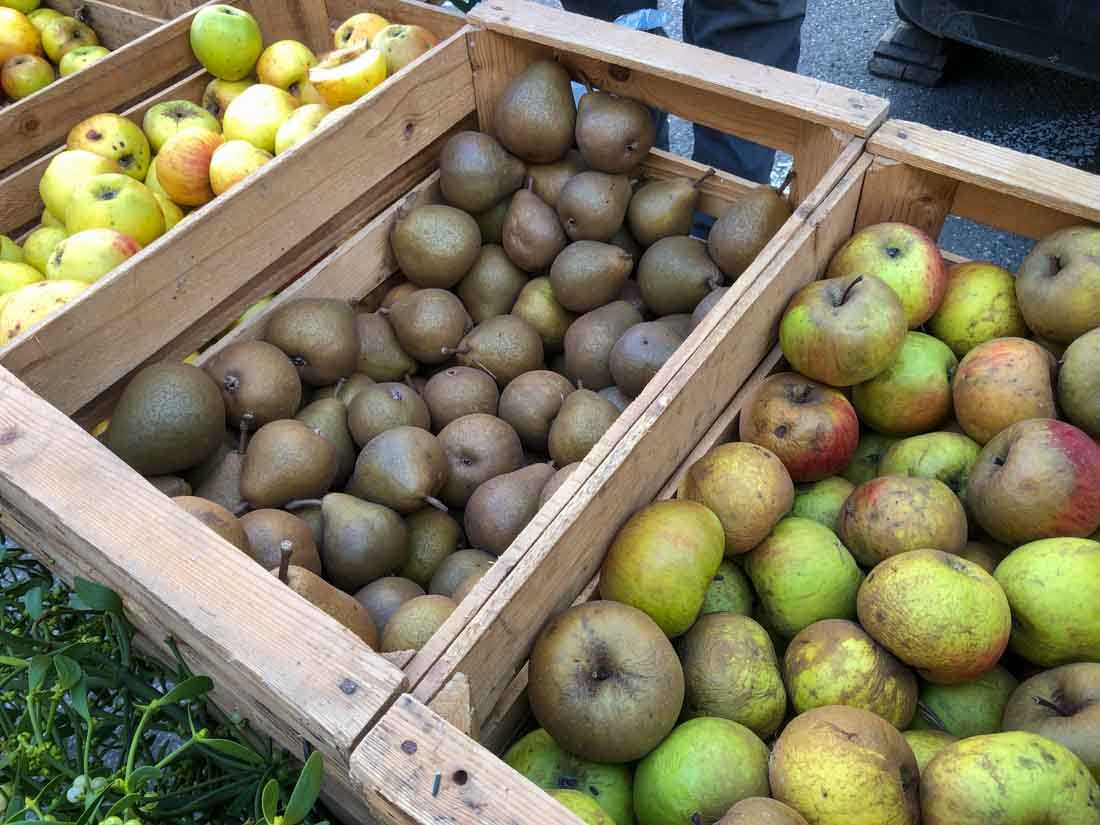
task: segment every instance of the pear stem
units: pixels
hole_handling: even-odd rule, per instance
[[[788,172],[780,186],[779,186],[777,191],[781,194],[785,192],[789,188],[796,176],[796,170],[792,167]]]
[[[859,274],[846,288],[842,295],[838,306],[844,305],[848,299],[852,290],[860,283],[864,280],[864,276]]]
[[[342,388],[347,382],[347,377],[340,377],[335,386],[333,396],[338,399],[340,392]]]
[[[241,416],[239,423],[239,434],[238,447],[237,451],[241,454],[245,453],[247,446],[249,433],[255,418],[250,411]]]
[[[534,176],[528,175],[525,180],[524,184],[524,188],[528,191],[533,191],[534,181]]]
[[[284,505],[284,509],[291,512],[309,507],[322,507],[322,499],[300,499],[291,501]]]
[[[293,543],[288,539],[284,539],[280,544],[280,561],[278,577],[282,583],[288,584],[288,574],[291,556],[293,551]]]
[[[424,496],[423,499],[427,504],[443,512],[449,512],[447,506],[440,500],[432,496]]]
[[[710,177],[716,174],[716,168],[710,167],[698,178],[692,184],[693,188],[698,189],[703,183],[706,180]]]

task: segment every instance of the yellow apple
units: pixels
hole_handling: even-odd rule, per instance
[[[132,121],[120,115],[107,113],[93,116],[77,124],[68,134],[67,145],[69,149],[84,149],[116,161],[123,173],[139,181],[145,180],[150,164],[150,145],[143,131]]]
[[[383,81],[387,77],[386,61],[382,52],[366,46],[356,46],[331,53],[309,72],[309,80],[327,105],[333,107],[349,104],[357,100]]]
[[[157,178],[156,169],[156,157],[154,154],[151,158],[144,182],[148,188],[156,194],[169,197],[161,186]]]
[[[276,132],[297,106],[297,101],[285,90],[265,84],[255,84],[236,97],[227,108],[223,122],[225,140],[245,140],[262,150],[273,153]]]
[[[19,244],[6,235],[0,235],[0,261],[22,263],[25,258],[25,253]]]
[[[287,90],[297,102],[300,106],[311,104],[324,103],[324,101],[310,81],[307,74],[290,85]]]
[[[321,121],[330,111],[325,104],[308,104],[302,106],[293,112],[290,116],[280,127],[276,135],[275,146],[275,155],[281,154],[306,138],[317,128]]]
[[[378,14],[370,13],[358,13],[349,18],[340,25],[334,35],[335,49],[341,49],[357,45],[370,45],[374,37],[382,30],[390,25],[388,20]]]
[[[65,15],[55,9],[42,7],[30,12],[27,16],[30,21],[40,33],[48,23],[61,18]]]
[[[102,228],[113,229],[146,246],[165,232],[165,224],[163,214],[153,192],[141,182],[122,174],[108,173],[87,179],[75,188],[67,208],[65,221],[68,231],[73,235],[88,229]]]
[[[51,83],[56,78],[52,64],[40,56],[23,54],[9,58],[0,68],[0,87],[12,100],[18,100],[33,94]]]
[[[306,75],[309,68],[317,63],[317,59],[311,50],[302,43],[294,40],[282,40],[274,42],[264,50],[255,66],[258,82],[286,90],[294,83]]]
[[[55,248],[47,263],[46,276],[52,280],[73,280],[91,284],[140,251],[141,245],[132,238],[115,230],[98,228],[81,231],[62,240]]]
[[[41,273],[45,274],[48,260],[57,244],[68,236],[65,230],[55,227],[40,226],[31,232],[24,241],[24,249],[25,261]]]
[[[438,39],[425,28],[415,25],[392,25],[379,32],[372,42],[372,47],[380,51],[385,55],[388,74],[393,75],[428,51],[438,43]]]
[[[59,64],[59,72],[62,77],[70,75],[82,70],[106,57],[110,52],[107,48],[100,45],[91,45],[75,48],[64,55]]]
[[[43,274],[32,266],[26,263],[0,262],[0,294],[6,294],[26,285],[44,280]]]
[[[99,45],[98,37],[92,28],[72,17],[63,17],[52,21],[45,26],[41,34],[42,45],[48,57],[56,64],[70,51],[83,46]]]
[[[48,212],[63,225],[64,216],[74,188],[83,181],[96,175],[122,171],[115,160],[84,150],[67,150],[59,153],[50,161],[39,183],[39,194]],[[45,215],[42,222],[48,225]]]
[[[202,129],[215,133],[221,133],[221,126],[214,115],[193,102],[185,100],[173,100],[156,104],[147,111],[143,120],[143,129],[149,141],[153,152],[157,153],[171,136],[189,129]]]
[[[6,295],[6,299],[0,309],[0,344],[6,344],[60,309],[87,289],[89,285],[81,281],[60,280],[46,280],[24,286]]]
[[[11,58],[21,54],[38,55],[43,54],[40,33],[27,16],[12,8],[0,7],[0,64],[4,63]]]
[[[225,142],[215,150],[211,158],[209,172],[211,188],[216,195],[220,195],[258,169],[272,159],[272,154],[256,147],[247,141],[238,139]]]
[[[5,7],[13,9],[27,15],[36,10],[40,4],[40,0],[0,0],[0,7]]]
[[[202,107],[216,118],[220,120],[223,116],[230,102],[251,85],[254,85],[255,81],[250,79],[235,81],[227,81],[215,78],[207,84],[202,97]]]
[[[47,209],[44,209],[40,217],[40,223],[42,226],[64,228],[64,223]]]
[[[193,53],[206,70],[216,77],[231,81],[242,80],[251,73],[262,50],[262,33],[256,20],[249,12],[226,5],[206,5],[192,20],[189,37]]]
[[[166,142],[156,158],[156,178],[164,192],[174,203],[185,206],[200,206],[212,200],[215,196],[210,184],[210,164],[213,153],[224,141],[222,135],[204,130],[190,130],[175,135]]]
[[[182,209],[165,195],[160,192],[154,191],[154,197],[156,198],[164,217],[166,232],[171,229],[183,219],[184,215]]]

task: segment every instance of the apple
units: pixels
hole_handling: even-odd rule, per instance
[[[210,159],[209,174],[211,188],[216,195],[220,195],[268,162],[273,156],[269,153],[255,147],[249,142],[242,140],[228,140],[216,149]]]
[[[752,615],[755,598],[750,582],[737,563],[727,559],[722,562],[707,588],[700,614],[700,616],[715,613],[726,613],[748,616]]]
[[[747,797],[732,806],[715,825],[808,825],[804,817],[792,808],[769,797]]]
[[[260,83],[269,85],[286,90],[294,83],[307,76],[309,68],[317,64],[317,59],[313,52],[301,42],[293,40],[280,40],[269,45],[261,54],[256,65],[256,74]]]
[[[1079,661],[1100,661],[1100,624],[1096,620],[1096,605],[1100,603],[1100,542],[1074,538],[1054,538],[1029,543],[1017,548],[998,565],[994,575],[1007,594],[1015,620],[1010,644],[1013,651],[1036,665],[1048,667]]]
[[[952,265],[947,272],[946,290],[940,307],[927,323],[929,331],[950,347],[957,357],[961,358],[974,347],[992,339],[1006,337],[1027,337],[1028,330],[1017,302],[1015,279],[1011,273],[993,263],[977,261]]]
[[[317,129],[321,121],[330,111],[326,105],[317,103],[303,105],[296,109],[278,129],[275,140],[275,155],[283,153],[307,138]]]
[[[1066,665],[1041,672],[1023,682],[1015,691],[1005,707],[1003,725],[1004,731],[1019,730],[1033,732],[1059,743],[1077,755],[1096,778],[1100,779],[1100,663],[1088,662]]]
[[[210,164],[214,151],[223,144],[224,138],[218,133],[202,130],[188,130],[175,135],[166,142],[156,158],[156,178],[164,192],[173,202],[185,206],[200,206],[212,200],[215,196],[210,184]]]
[[[289,93],[282,89],[264,84],[254,84],[235,98],[228,106],[223,121],[225,140],[246,140],[257,148],[273,154],[277,130],[297,107],[297,103]]]
[[[46,208],[43,211],[40,217],[40,223],[44,226],[50,226],[64,229],[64,223]]]
[[[865,430],[861,434],[855,451],[849,464],[842,472],[842,477],[854,485],[858,485],[879,475],[879,466],[884,455],[900,439]]]
[[[563,788],[548,791],[548,795],[571,813],[585,825],[616,825],[615,821],[604,809],[595,797],[577,790]]]
[[[829,265],[826,278],[841,278],[867,274],[875,275],[887,283],[900,299],[910,329],[918,328],[934,315],[943,300],[947,282],[946,265],[934,240],[918,228],[902,223],[881,223],[863,228],[854,234],[834,256]]]
[[[1016,292],[1021,311],[1028,326],[1036,335],[1066,344],[1100,325],[1100,227],[1079,226],[1059,230],[1038,242],[1021,265],[1016,277]]]
[[[841,476],[833,476],[816,482],[796,487],[794,500],[790,516],[814,519],[835,532],[839,514],[847,498],[856,487],[851,482]]]
[[[248,79],[237,81],[227,81],[216,78],[208,83],[204,90],[201,103],[202,107],[220,121],[230,103],[242,92],[254,84],[254,80]]]
[[[6,63],[11,58],[20,55],[43,55],[40,32],[24,14],[12,8],[0,7],[0,64]]]
[[[897,442],[883,456],[879,465],[879,472],[884,476],[906,476],[937,480],[943,483],[965,503],[970,473],[981,451],[981,446],[965,435],[941,431],[914,436]]]
[[[952,381],[958,362],[949,347],[938,339],[920,332],[908,332],[894,362],[881,373],[852,389],[852,403],[864,423],[881,433],[903,436],[927,432],[941,425],[952,415]]]
[[[338,27],[334,35],[335,48],[340,49],[362,44],[369,45],[377,33],[390,25],[388,20],[378,14],[370,13],[357,13],[346,20]]]
[[[984,444],[1013,423],[1034,418],[1051,418],[1055,416],[1055,390],[1054,385],[1057,363],[1052,355],[1033,341],[1021,338],[999,338],[976,346],[961,361],[955,375],[952,388],[956,417],[965,432],[978,443]]]
[[[197,104],[184,100],[162,101],[149,108],[143,119],[143,130],[148,138],[153,153],[159,153],[169,138],[186,130],[200,129],[219,134],[222,130],[221,125],[215,117]]]
[[[859,421],[851,404],[841,392],[795,373],[786,372],[771,376],[761,383],[741,413],[739,427],[741,440],[760,445],[777,455],[795,483],[812,482],[837,474],[849,465],[859,440]]]
[[[913,729],[927,729],[943,731],[957,738],[962,738],[998,732],[1001,728],[1001,721],[1005,705],[1018,684],[1016,678],[1003,667],[998,665],[977,678],[950,685],[942,685],[925,682],[921,684],[918,702],[919,711],[913,722]]]
[[[12,100],[18,100],[33,94],[54,81],[54,70],[48,61],[39,56],[23,54],[9,58],[0,68],[0,87]]]
[[[992,574],[997,566],[1009,552],[1008,548],[988,540],[981,541],[968,541],[959,555],[964,558],[978,565]]]
[[[4,7],[13,9],[27,15],[36,10],[40,4],[41,0],[0,0],[0,7]]]
[[[48,23],[61,18],[65,16],[60,12],[51,8],[41,7],[43,8],[37,8],[27,14],[28,19],[40,33]]]
[[[0,295],[6,294],[26,285],[43,280],[43,273],[27,263],[20,263],[4,261],[0,263]]]
[[[933,730],[909,730],[902,733],[903,737],[912,750],[917,762],[918,769],[922,774],[932,758],[946,747],[954,742],[958,741],[958,738],[946,732]]]
[[[1057,383],[1058,403],[1065,417],[1095,439],[1100,439],[1100,372],[1095,368],[1100,361],[1100,328],[1086,333],[1070,344],[1063,355]]]
[[[377,50],[363,46],[356,46],[330,53],[308,72],[308,80],[325,103],[332,108],[353,103],[387,78],[385,56]]]
[[[1046,823],[1061,825],[1094,825],[1100,818],[1100,787],[1079,758],[1061,744],[1030,732],[1012,731],[969,738],[947,746],[927,766],[921,780],[921,822],[925,825],[960,825],[972,823],[996,823],[1000,825],[1040,825]]]
[[[98,45],[92,46],[82,46],[69,51],[62,59],[59,64],[59,74],[63,77],[76,73],[98,62],[110,54],[108,48]]]
[[[325,104],[324,100],[310,81],[307,75],[289,85],[287,90],[292,96],[298,102],[299,106],[311,104]]]
[[[166,232],[171,229],[182,220],[185,215],[180,207],[169,199],[166,195],[154,190],[153,194],[161,208],[164,219]]]
[[[80,281],[58,280],[48,280],[30,284],[8,293],[0,308],[0,345],[6,344],[39,323],[85,291],[89,285]]]
[[[59,153],[50,161],[39,182],[39,194],[49,213],[56,218],[64,218],[74,188],[80,183],[94,176],[106,173],[120,173],[121,170],[116,161],[85,150],[67,150]],[[43,223],[47,223],[44,216]]]
[[[145,181],[150,163],[150,145],[143,131],[132,121],[120,115],[107,113],[93,116],[76,125],[68,134],[67,145],[69,149],[84,149],[115,160],[123,173],[139,181]]]
[[[1014,424],[985,445],[971,472],[967,494],[968,502],[978,524],[995,540],[1014,546],[1043,538],[1088,536],[1100,527],[1100,447],[1085,433],[1072,425],[1052,419],[1031,419]]]
[[[92,28],[72,17],[63,17],[47,24],[42,31],[41,36],[43,49],[54,64],[58,64],[67,53],[79,47],[99,45],[98,37]]]
[[[24,251],[26,262],[45,275],[48,260],[53,250],[61,240],[67,237],[67,232],[61,228],[41,226],[31,232],[24,241]]]
[[[24,252],[19,244],[6,235],[0,235],[0,261],[4,261],[20,263],[24,261]]]
[[[261,30],[255,18],[248,12],[231,6],[217,4],[203,7],[193,18],[190,31],[190,45],[195,56],[208,72],[218,78],[227,81],[239,81],[251,74],[262,51],[263,41]]]
[[[108,228],[129,236],[143,246],[147,245],[165,232],[163,213],[153,193],[141,182],[122,174],[108,173],[90,178],[75,187],[66,211],[65,223],[69,232],[75,234],[87,229]]]
[[[381,30],[371,41],[371,47],[383,53],[386,63],[387,75],[393,75],[437,45],[439,40],[426,29],[417,25],[390,25]]]
[[[144,182],[148,188],[156,194],[168,198],[167,194],[160,185],[156,175],[156,155],[151,158]]]
[[[896,358],[906,335],[906,317],[901,303],[887,283],[872,275],[858,276],[817,281],[799,290],[789,303],[780,322],[779,336],[782,352],[795,370],[817,381],[839,387],[848,387],[870,379],[890,366]]]
[[[781,636],[788,639],[815,622],[831,618],[848,619],[856,616],[856,596],[862,580],[862,575],[854,559],[833,531],[813,520],[789,516],[779,522],[767,539],[745,557],[745,569],[758,596],[763,622]]]
[[[64,239],[58,243],[48,261],[46,274],[50,279],[78,281],[93,283],[141,250],[141,245],[132,238],[113,229],[99,228],[81,231]]]

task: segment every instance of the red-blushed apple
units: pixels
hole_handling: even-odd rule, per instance
[[[15,9],[0,7],[0,64],[6,63],[10,59],[18,55],[26,54],[31,55],[43,55],[40,32],[25,15]]]
[[[47,277],[56,280],[71,280],[92,283],[140,251],[141,245],[133,239],[112,229],[98,228],[78,232],[60,241],[54,249],[47,262]]]
[[[381,31],[390,25],[389,21],[380,15],[373,13],[357,13],[348,18],[339,26],[334,34],[334,42],[336,50],[352,46],[364,44],[369,46],[374,37]]]
[[[1027,337],[1029,332],[1017,302],[1015,279],[1011,273],[995,264],[980,260],[952,265],[947,272],[946,290],[939,308],[928,322],[928,330],[952,349],[960,359],[977,345],[996,338],[1009,337]]]
[[[381,51],[386,61],[388,75],[393,75],[438,44],[437,38],[424,28],[417,25],[389,25],[371,39],[371,48]]]
[[[1069,345],[1063,356],[1058,376],[1058,403],[1065,417],[1095,439],[1100,439],[1100,370],[1096,369],[1100,361],[1100,328],[1086,333]]]
[[[188,130],[170,137],[156,157],[156,177],[165,194],[175,203],[185,206],[201,206],[216,197],[210,185],[209,173],[210,163],[214,151],[225,142],[221,134],[204,130]]]
[[[13,100],[19,100],[33,94],[51,83],[55,78],[54,69],[48,61],[38,55],[17,55],[6,60],[0,68],[0,88]]]
[[[269,153],[257,148],[247,141],[241,140],[229,140],[216,149],[211,157],[209,171],[210,185],[216,196],[221,194],[250,175],[274,157]]]
[[[920,332],[908,332],[894,363],[875,377],[852,388],[852,402],[863,423],[882,433],[901,436],[925,433],[941,425],[952,415],[952,379],[958,363],[950,348],[938,339]]]
[[[869,380],[890,366],[900,350],[906,331],[905,312],[896,295],[885,282],[872,275],[859,275],[848,278],[832,278],[812,283],[803,288],[791,299],[780,322],[779,339],[783,354],[797,371],[815,380],[837,387],[847,387]]]
[[[1021,310],[1029,328],[1038,336],[1066,344],[1100,325],[1100,226],[1078,226],[1060,229],[1037,243],[1020,267],[1016,280],[1016,291]]]
[[[740,417],[740,439],[766,448],[779,457],[794,482],[801,483],[816,481],[837,474],[849,465],[859,440],[859,423],[855,410],[843,393],[798,374],[789,372],[772,375],[762,383],[742,411]]]
[[[857,595],[857,611],[860,623],[873,638],[902,661],[915,668],[924,679],[937,684],[954,684],[972,679],[992,669],[997,663],[1007,646],[1012,625],[1009,601],[997,581],[980,567],[955,555],[923,548],[887,558],[869,572]]]
[[[1043,538],[1088,536],[1100,526],[1100,448],[1086,433],[1065,422],[1038,418],[1019,422],[1001,432],[984,447],[970,474],[967,496],[969,506],[980,526],[997,541],[1013,546]]]
[[[956,419],[966,433],[980,444],[984,444],[1010,425],[1026,419],[1054,417],[1056,413],[1054,385],[1057,363],[1052,355],[1033,341],[1021,338],[999,338],[979,345],[971,350],[960,362],[953,381],[952,388]]]
[[[947,277],[946,266],[934,239],[916,227],[901,223],[891,222],[869,226],[856,232],[832,258],[827,273],[829,278],[875,275],[887,283],[897,294],[904,309],[909,328],[916,329],[932,317],[941,304],[946,289]]]

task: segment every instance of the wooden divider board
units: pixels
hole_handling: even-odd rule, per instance
[[[115,5],[152,17],[166,21],[179,16],[199,7],[208,0],[113,0]]]

